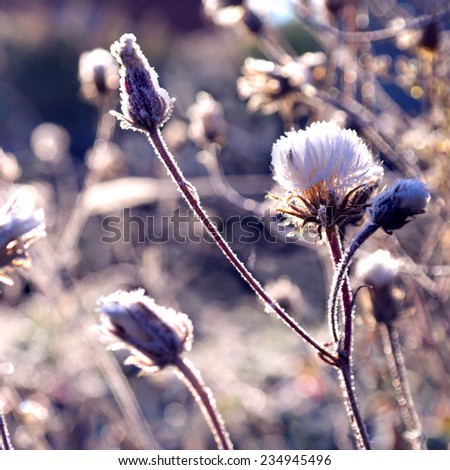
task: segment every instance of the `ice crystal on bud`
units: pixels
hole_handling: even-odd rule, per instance
[[[396,182],[393,186],[382,193],[374,200],[373,206],[370,212],[374,223],[382,228],[388,233],[392,233],[393,230],[400,229],[416,215],[424,213],[430,196],[424,183],[414,179],[404,179]]]
[[[157,73],[149,64],[136,41],[136,37],[132,34],[125,34],[111,46],[111,52],[120,65],[120,93],[122,114],[114,113],[120,120],[122,128],[137,130],[144,132],[161,126],[170,118],[175,100],[169,96],[168,92],[159,86]]]
[[[157,305],[153,299],[144,295],[144,290],[140,289],[131,292],[119,291],[99,299],[101,318],[101,324],[97,329],[101,335],[109,341],[115,343],[115,347],[128,349],[133,353],[130,362],[145,370],[154,371],[175,363],[177,358],[185,351],[189,351],[192,343],[193,327],[188,316],[172,309]]]
[[[320,228],[347,223],[358,223],[364,214],[368,200],[378,185],[384,170],[375,162],[371,153],[365,144],[358,136],[355,131],[341,128],[336,122],[315,122],[305,130],[287,132],[273,145],[272,158],[274,178],[280,185],[282,196],[275,196],[281,203],[278,211],[304,221],[316,223]]]
[[[45,236],[44,210],[40,209],[36,210],[32,201],[24,197],[20,193],[10,198],[0,210],[0,282],[10,285],[13,283],[8,274],[12,267],[21,267],[28,268],[31,263],[27,250],[37,239]]]

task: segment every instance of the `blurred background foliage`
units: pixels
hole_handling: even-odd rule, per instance
[[[139,379],[135,368],[122,365],[123,354],[107,352],[89,328],[96,323],[96,299],[115,290],[142,287],[159,303],[185,312],[193,319],[195,339],[191,356],[215,395],[237,449],[314,449],[353,448],[334,372],[277,320],[268,315],[212,243],[139,242],[134,224],[130,242],[102,243],[102,220],[109,215],[123,216],[123,207],[131,207],[131,214],[147,218],[157,234],[164,230],[164,218],[180,208],[182,215],[188,212],[143,136],[113,128],[102,106],[94,106],[81,96],[77,62],[84,51],[108,47],[125,32],[133,32],[147,57],[160,75],[160,83],[177,100],[175,114],[163,130],[187,176],[195,183],[209,213],[223,219],[250,214],[221,197],[198,158],[199,148],[187,138],[188,109],[202,89],[222,104],[227,125],[227,143],[220,152],[220,164],[232,187],[266,209],[266,193],[271,190],[270,149],[287,124],[278,114],[249,113],[246,102],[239,99],[235,85],[246,57],[264,58],[253,34],[215,26],[202,12],[201,0],[106,1],[70,0],[0,1],[0,146],[3,150],[1,192],[4,201],[16,188],[27,192],[46,213],[48,237],[33,246],[31,270],[14,275],[14,287],[3,286],[0,310],[0,398],[17,449],[103,449],[122,448],[203,449],[215,447],[201,414],[183,384],[168,371]],[[450,436],[449,368],[448,255],[450,240],[445,210],[448,192],[449,129],[440,127],[441,154],[412,159],[431,188],[436,202],[429,213],[393,238],[379,233],[367,247],[368,252],[381,246],[405,260],[402,281],[396,291],[404,309],[399,323],[412,390],[430,448],[447,448]],[[326,248],[319,244],[278,242],[238,243],[239,228],[233,224],[233,247],[256,275],[302,325],[312,330],[321,340],[327,341],[325,310],[329,272]],[[403,448],[407,446],[376,329],[368,313],[358,315],[355,364],[362,408],[376,448]],[[322,40],[286,14],[285,2],[273,2],[277,8],[268,15],[297,54],[325,50]],[[409,120],[418,117],[416,133],[427,117],[424,103],[386,79],[386,91]],[[112,163],[99,177],[91,162],[102,119]],[[375,44],[376,55],[393,61],[402,53],[389,41]],[[320,111],[301,113],[292,124],[299,128]],[[423,151],[428,144],[409,143],[403,133],[397,144]],[[85,207],[76,215],[72,241],[71,230],[75,207]],[[407,3],[410,12],[423,13],[419,5]],[[394,2],[383,1],[386,16]],[[90,190],[89,198],[80,198],[81,189]],[[201,227],[190,222],[190,228],[202,234]],[[114,107],[118,98],[113,96],[108,104]],[[384,126],[392,124],[387,113]],[[101,186],[118,180],[117,186]],[[358,122],[345,121],[358,129]]]

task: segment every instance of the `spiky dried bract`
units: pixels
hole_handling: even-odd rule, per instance
[[[162,126],[169,118],[172,112],[175,100],[169,96],[168,92],[159,86],[158,77],[155,69],[151,67],[136,41],[136,37],[132,34],[125,34],[111,46],[111,52],[120,65],[120,92],[122,115],[114,113],[119,120],[123,129],[131,129],[145,132]]]
[[[275,179],[281,187],[282,195],[274,197],[282,203],[277,209],[281,212],[303,221],[316,223],[320,227],[330,227],[337,224],[358,223],[364,215],[369,198],[377,187],[383,174],[383,168],[374,159],[366,145],[358,136],[355,131],[341,128],[335,121],[328,122],[316,122],[304,130],[286,132],[274,145],[272,152],[272,163]]]
[[[147,371],[155,371],[173,363],[184,352],[190,350],[193,337],[193,326],[187,315],[159,305],[151,298],[145,295],[142,288],[131,292],[118,291],[99,300],[99,310],[101,314],[101,324],[98,329],[102,336],[113,343],[115,347],[129,349],[133,354],[130,362]]]
[[[33,201],[18,193],[10,198],[0,210],[0,282],[11,285],[12,281],[8,274],[12,267],[21,267],[28,268],[32,262],[27,251],[31,244],[41,237],[45,236],[45,230],[44,213],[43,209],[35,209]]]
[[[370,211],[373,222],[385,230],[389,235],[394,230],[402,228],[407,223],[415,216],[424,213],[430,196],[425,184],[415,179],[404,179],[396,182],[393,186],[377,196]]]

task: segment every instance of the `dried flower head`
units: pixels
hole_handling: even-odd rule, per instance
[[[21,267],[28,268],[31,263],[27,250],[33,242],[45,235],[44,211],[41,209],[35,210],[33,202],[30,199],[22,197],[20,193],[11,197],[0,209],[0,282],[10,285],[13,283],[8,274],[13,267]]]
[[[381,288],[391,284],[399,273],[400,261],[392,257],[390,251],[379,249],[370,255],[359,260],[356,266],[356,275],[367,284],[368,284],[377,288]]]
[[[224,118],[223,108],[221,104],[215,100],[210,94],[203,91],[197,94],[196,101],[186,112],[190,120],[188,131],[188,135],[193,142],[201,148],[206,144],[215,143],[222,145],[225,143],[226,138],[227,124]]]
[[[363,282],[371,287],[369,291],[372,312],[377,322],[386,323],[390,323],[396,319],[401,310],[399,309],[393,294],[393,289],[395,285],[401,263],[399,260],[392,257],[389,251],[383,250],[378,250],[365,258],[360,259],[356,266],[356,274]]]
[[[136,37],[132,34],[125,34],[111,46],[111,52],[120,65],[120,93],[122,114],[114,113],[120,121],[122,128],[146,132],[150,129],[161,127],[169,118],[172,112],[175,100],[169,96],[168,92],[159,86],[158,77],[155,69],[151,67],[136,41]]]
[[[91,51],[85,52],[80,55],[79,64],[79,70],[78,74],[81,86],[81,92],[84,98],[90,102],[96,103],[99,98],[116,91],[119,86],[119,78],[118,65],[110,53],[106,49],[98,48]]]
[[[188,316],[172,309],[157,305],[153,299],[144,295],[143,288],[132,292],[118,291],[99,300],[99,310],[101,314],[101,324],[97,329],[105,339],[114,343],[115,348],[124,348],[131,351],[132,355],[128,362],[136,365],[147,371],[156,371],[176,362],[177,358],[185,351],[189,351],[191,347],[193,334],[193,326]]]
[[[293,222],[300,220],[304,223],[314,223],[320,228],[359,222],[364,215],[370,197],[378,185],[383,173],[382,167],[376,162],[365,144],[357,135],[355,131],[341,128],[333,121],[329,122],[316,122],[304,130],[288,132],[274,144],[272,152],[272,163],[275,180],[281,185],[277,192],[282,194],[274,197],[280,204],[277,210],[294,218]]]
[[[389,234],[394,230],[402,228],[407,223],[417,215],[424,213],[430,196],[424,183],[414,179],[404,179],[396,182],[393,186],[377,196],[370,211],[373,223],[381,227]]]
[[[266,114],[270,114],[279,111],[283,115],[291,112],[293,107],[301,98],[300,93],[303,86],[313,82],[313,69],[325,62],[325,55],[321,53],[307,53],[283,65],[277,65],[270,61],[247,58],[242,69],[242,76],[238,78],[237,83],[238,94],[243,99],[248,99],[248,109],[253,112],[259,110]]]
[[[252,32],[250,33],[258,34],[264,30],[264,23],[260,16],[249,7],[244,0],[203,0],[203,8],[204,14],[214,22],[217,26],[227,27],[244,26],[246,30]]]

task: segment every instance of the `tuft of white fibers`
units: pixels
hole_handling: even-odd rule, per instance
[[[274,179],[287,191],[303,191],[323,181],[330,189],[345,193],[369,182],[380,180],[383,174],[383,169],[374,159],[368,148],[355,131],[341,128],[335,121],[323,121],[314,123],[304,130],[290,131],[283,136],[273,145],[272,156],[272,163],[274,174]]]
[[[400,260],[393,258],[389,251],[380,249],[364,258],[360,259],[356,265],[356,275],[366,283],[378,288],[382,288],[390,285],[397,275],[401,264]]]

